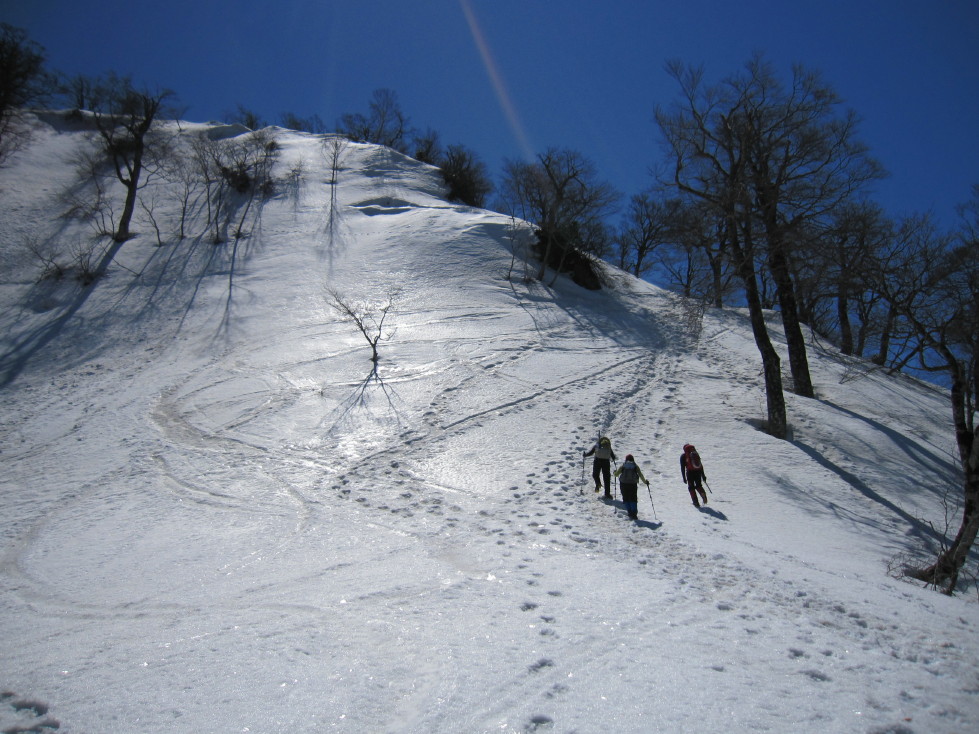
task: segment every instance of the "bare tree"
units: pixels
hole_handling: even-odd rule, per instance
[[[450,145],[445,154],[437,163],[441,171],[444,180],[449,187],[448,200],[459,201],[472,207],[483,207],[487,197],[491,192],[493,187],[485,165],[474,152],[461,145]]]
[[[694,298],[721,308],[733,277],[730,261],[724,248],[723,223],[708,207],[696,199],[667,197],[664,191],[652,189],[632,197],[617,238],[621,266],[640,277],[654,270],[687,298]]]
[[[756,220],[766,266],[774,279],[788,348],[795,393],[807,397],[814,397],[797,297],[793,263],[798,243],[804,239],[807,228],[827,217],[852,197],[868,182],[883,175],[879,166],[869,157],[865,147],[856,140],[856,117],[852,112],[838,113],[840,99],[815,73],[795,66],[789,84],[782,84],[769,63],[756,55],[747,63],[743,72],[714,87],[703,87],[701,70],[691,70],[675,62],[668,67],[683,89],[685,109],[671,121],[663,116],[661,126],[680,122],[711,131],[702,148],[725,135],[740,166],[736,183],[749,196],[750,208],[743,214]],[[695,169],[704,170],[703,161],[693,161]],[[708,180],[689,188],[703,190]],[[697,174],[680,171],[682,179]]]
[[[400,108],[396,94],[393,90],[382,88],[374,91],[369,106],[369,112],[365,115],[361,113],[344,114],[339,121],[337,132],[356,142],[372,143],[386,146],[407,154],[406,148],[410,134],[409,121]]]
[[[622,267],[629,270],[637,277],[641,277],[653,266],[652,255],[661,246],[666,244],[674,238],[675,232],[669,209],[671,204],[655,197],[651,191],[632,196],[619,233],[620,257]]]
[[[193,160],[205,190],[209,226],[213,231],[212,243],[218,244],[227,240],[227,233],[237,204],[242,212],[234,232],[234,238],[238,240],[244,233],[245,222],[254,202],[270,195],[273,187],[272,172],[279,153],[279,145],[272,130],[263,129],[228,139],[213,140],[205,134],[196,137],[191,143]]]
[[[115,242],[122,242],[130,238],[130,225],[135,209],[139,190],[145,183],[142,179],[146,166],[153,165],[157,147],[163,145],[162,140],[152,134],[167,100],[174,95],[169,91],[152,92],[136,89],[129,78],[110,75],[95,85],[92,100],[94,121],[106,155],[112,164],[116,177],[126,190],[125,202],[113,235]]]
[[[92,105],[94,88],[96,83],[90,76],[77,75],[63,80],[58,85],[59,93],[71,108],[78,111],[91,109]]]
[[[378,343],[385,338],[390,338],[390,334],[385,332],[385,322],[390,312],[396,305],[400,292],[396,290],[390,293],[384,301],[377,303],[363,302],[354,302],[335,289],[328,290],[329,304],[332,308],[355,325],[371,348],[371,361],[375,364],[375,369],[380,358],[378,352]]]
[[[45,57],[43,48],[28,38],[25,31],[5,23],[0,23],[0,165],[29,139],[30,130],[23,118],[23,109],[43,99],[48,94],[51,87],[51,78],[44,70]]]
[[[760,251],[758,227],[746,178],[749,163],[746,146],[738,129],[728,123],[728,118],[741,109],[743,95],[731,87],[704,89],[702,82],[702,71],[674,64],[669,68],[680,83],[682,96],[671,112],[660,108],[655,116],[674,160],[673,185],[686,195],[702,202],[711,216],[722,223],[720,234],[744,288],[754,338],[762,360],[767,406],[767,430],[773,436],[785,439],[788,434],[784,391],[781,373],[781,361],[767,330],[760,274],[756,262]]]
[[[940,240],[947,243],[948,239],[939,232],[931,215],[915,215],[906,218],[895,225],[890,235],[872,255],[868,266],[859,271],[865,287],[882,300],[877,352],[872,361],[895,372],[905,368],[917,358],[922,344],[903,315],[900,304],[918,302],[925,297],[924,291],[929,287],[930,262],[921,255],[935,250],[934,243]]]
[[[979,441],[975,423],[979,390],[979,241],[976,237],[978,218],[966,219],[954,243],[943,236],[931,237],[904,251],[900,263],[891,262],[872,271],[878,275],[877,285],[902,319],[908,323],[918,342],[915,352],[919,369],[943,373],[947,379],[959,458],[963,469],[963,490],[962,521],[956,537],[939,555],[935,562],[923,568],[908,569],[908,574],[952,593],[979,532]],[[977,189],[973,211],[979,213],[979,193]],[[968,215],[970,209],[963,208],[963,214]]]
[[[224,117],[226,123],[237,123],[242,125],[250,130],[258,130],[267,126],[266,122],[258,113],[251,109],[247,108],[243,104],[238,104],[234,113],[226,113]]]
[[[538,156],[537,162],[508,161],[505,165],[502,196],[505,209],[518,214],[538,227],[542,250],[537,280],[543,280],[548,266],[553,267],[557,278],[571,252],[595,252],[608,243],[607,231],[597,225],[609,214],[618,198],[618,193],[607,183],[600,180],[591,162],[573,150],[552,148]]]
[[[347,140],[341,136],[337,135],[325,139],[324,143],[330,167],[330,184],[335,188],[338,182],[339,173],[342,169],[342,159],[347,148]]]
[[[413,156],[416,160],[433,165],[438,166],[445,156],[440,140],[439,133],[430,128],[414,137],[413,146],[414,151]]]
[[[342,169],[342,161],[348,142],[345,138],[339,135],[334,135],[324,140],[324,146],[330,168],[330,206],[328,218],[328,231],[331,242],[336,235],[336,228],[339,216],[338,195],[339,174]]]
[[[787,87],[778,80],[772,68],[757,56],[746,65],[746,74],[731,81],[735,88],[743,91],[744,108],[727,123],[741,127],[749,147],[749,172],[747,182],[755,199],[756,212],[765,233],[768,266],[778,287],[779,304],[787,342],[795,392],[805,397],[814,397],[793,282],[791,262],[793,247],[807,225],[825,217],[854,196],[864,184],[882,175],[881,169],[867,154],[866,147],[855,140],[857,120],[853,111],[837,116],[840,99],[815,73],[796,66]]]
[[[308,117],[301,117],[288,111],[281,116],[281,122],[282,126],[288,129],[316,134],[322,134],[327,132],[327,127],[319,115],[315,114]]]
[[[832,215],[829,229],[813,243],[814,255],[827,265],[827,269],[822,278],[834,303],[835,322],[839,332],[839,347],[844,355],[861,355],[867,340],[868,321],[880,299],[873,288],[868,287],[868,279],[863,275],[894,237],[892,224],[877,205],[867,202],[847,203]],[[855,330],[853,318],[859,319]]]
[[[206,181],[197,165],[194,155],[194,147],[191,143],[191,155],[177,153],[166,160],[162,170],[162,174],[166,180],[173,184],[179,215],[177,234],[178,239],[183,240],[187,235],[187,223],[192,214],[198,210],[200,200]]]
[[[726,223],[712,208],[699,201],[685,201],[677,214],[677,228],[680,244],[685,250],[700,254],[700,259],[706,261],[706,270],[692,283],[693,293],[705,303],[710,303],[717,308],[722,308],[732,288],[732,280],[736,279],[727,245],[727,239],[724,235]]]

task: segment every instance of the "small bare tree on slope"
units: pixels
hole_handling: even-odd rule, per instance
[[[157,150],[163,145],[163,140],[151,134],[159,118],[165,112],[164,103],[174,94],[167,90],[153,93],[135,88],[129,78],[110,75],[95,86],[92,97],[93,118],[106,156],[111,163],[116,176],[126,189],[125,203],[112,238],[120,244],[130,238],[130,225],[135,209],[139,190],[145,185],[144,174],[147,170],[155,170]]]
[[[384,301],[372,303],[368,302],[354,302],[335,289],[328,289],[329,305],[342,316],[353,323],[358,329],[371,348],[372,352],[371,360],[376,370],[379,359],[378,344],[382,339],[390,338],[390,334],[385,335],[385,322],[389,314],[396,304],[401,291],[395,290],[390,292]]]

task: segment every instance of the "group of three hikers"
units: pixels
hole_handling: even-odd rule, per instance
[[[681,476],[686,484],[694,505],[700,508],[701,502],[707,505],[707,496],[702,485],[706,478],[702,462],[696,449],[692,444],[686,444],[680,457]],[[614,471],[614,476],[618,478],[623,501],[630,518],[634,519],[638,517],[638,484],[641,480],[648,488],[649,484],[635,460],[632,454],[628,454],[623,464]],[[591,450],[584,452],[585,457],[594,455],[592,476],[595,482],[595,492],[600,491],[604,482],[605,498],[611,498],[611,462],[617,460],[609,438],[601,437]]]

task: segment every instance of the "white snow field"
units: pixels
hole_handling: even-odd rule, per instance
[[[61,217],[84,131],[43,115],[33,144],[0,170],[0,732],[123,732],[772,732],[966,734],[979,730],[979,608],[975,588],[950,598],[888,575],[888,565],[903,555],[933,553],[947,524],[958,529],[960,493],[947,397],[935,387],[877,372],[813,343],[810,358],[819,400],[788,397],[792,441],[777,441],[755,428],[765,412],[760,363],[744,312],[733,310],[699,312],[682,299],[606,265],[604,290],[588,292],[562,277],[553,285],[523,279],[522,242],[530,230],[498,214],[448,203],[438,171],[382,147],[348,144],[332,204],[327,138],[274,129],[280,148],[274,197],[246,213],[242,238],[213,245],[199,209],[186,239],[176,239],[179,185],[154,178],[143,192],[165,243],[161,247],[145,209],[104,277],[87,290],[70,278],[41,281],[37,251],[78,249],[93,239],[93,225]],[[619,462],[632,452],[652,484],[640,487],[639,521],[593,491],[589,450],[601,431],[610,436]],[[329,290],[376,307],[394,295],[375,376],[366,339],[330,305]],[[694,508],[678,474],[681,446],[698,445],[712,492],[705,509]],[[181,138],[243,134],[241,130],[183,123]]]

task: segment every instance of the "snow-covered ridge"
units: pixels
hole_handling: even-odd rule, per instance
[[[34,144],[0,171],[0,365],[7,380],[0,392],[0,729],[21,731],[368,732],[613,731],[970,732],[979,712],[979,613],[974,599],[943,597],[887,576],[887,562],[935,544],[945,524],[944,492],[957,493],[954,444],[944,396],[924,385],[848,365],[817,346],[810,357],[819,401],[789,399],[793,442],[775,441],[751,426],[764,410],[760,368],[748,325],[737,310],[699,314],[673,295],[607,267],[608,289],[590,293],[560,278],[553,289],[522,279],[522,230],[503,216],[446,202],[438,171],[386,149],[347,143],[334,186],[327,138],[278,129],[272,197],[252,204],[240,238],[212,244],[198,208],[184,240],[175,238],[179,185],[155,178],[144,192],[164,243],[145,212],[104,278],[87,290],[71,280],[38,282],[37,248],[62,244],[67,252],[93,241],[89,224],[59,217],[85,131],[41,123]],[[582,452],[607,432],[619,459],[632,452],[652,486],[640,486],[639,521],[628,521],[620,502],[598,499]],[[363,336],[330,306],[330,290],[369,307],[394,297],[376,374]],[[681,445],[698,445],[712,490],[706,508],[694,509],[678,475]],[[182,140],[214,126],[182,124]]]

